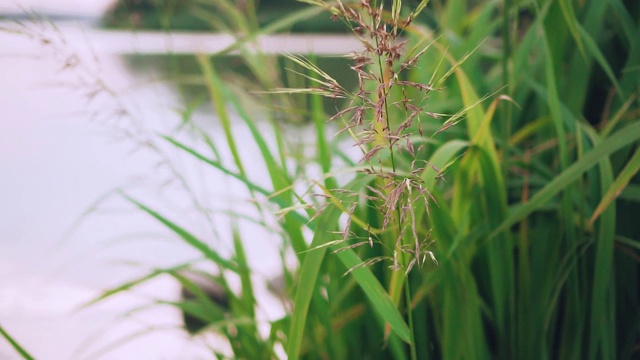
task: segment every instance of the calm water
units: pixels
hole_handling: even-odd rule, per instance
[[[170,48],[177,52],[214,51],[228,45],[231,38],[200,35],[171,37],[155,34],[132,34],[97,31],[70,24],[59,24],[56,28],[32,24],[21,34],[0,33],[0,164],[0,323],[39,359],[103,358],[108,359],[189,359],[207,357],[201,339],[189,340],[177,327],[180,323],[179,314],[171,309],[157,307],[126,319],[115,320],[126,311],[155,298],[177,299],[178,287],[169,279],[161,278],[129,296],[123,296],[79,312],[74,311],[78,305],[98,295],[102,290],[143,273],[152,267],[173,265],[199,256],[148,217],[136,210],[112,190],[119,188],[157,209],[206,240],[222,252],[228,251],[229,225],[226,216],[214,215],[216,211],[228,209],[251,214],[244,188],[161,143],[155,151],[142,143],[156,132],[170,133],[180,121],[179,111],[183,108],[172,87],[156,80],[161,74],[135,74],[120,57],[129,52],[158,53]],[[275,277],[279,266],[278,237],[251,225],[243,223],[242,230],[249,257],[259,278]],[[262,38],[261,42],[272,51],[281,46],[285,52],[307,51],[309,46],[324,46],[328,40],[334,44],[332,51],[350,51],[356,46],[351,40],[319,37],[311,39],[288,38]],[[222,132],[212,115],[202,112],[194,118],[214,140],[223,141]],[[104,354],[98,351],[119,339],[153,327],[162,329],[137,338]],[[279,316],[282,310],[259,289],[266,302],[260,313],[264,319]],[[240,149],[243,160],[260,164],[256,147],[245,145]],[[233,129],[239,144],[250,144],[248,131],[238,123]],[[199,199],[198,205],[214,211],[209,221],[196,211],[193,198]],[[0,359],[16,358],[6,343],[0,340]],[[249,170],[258,175],[265,170],[257,166]]]

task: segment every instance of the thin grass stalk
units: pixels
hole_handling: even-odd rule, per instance
[[[1,325],[0,327],[0,334],[11,346],[24,360],[33,360],[34,358],[15,340]]]
[[[561,58],[562,54],[552,53],[552,48],[549,43],[548,30],[542,26],[543,35],[542,40],[545,52],[545,81],[549,96],[547,101],[551,114],[558,143],[560,166],[561,171],[569,167],[569,152],[567,144],[564,120],[561,111],[561,106],[556,78],[557,70],[553,65],[562,63],[554,60]],[[568,345],[562,349],[566,352],[560,356],[575,358],[580,351],[582,338],[574,329],[584,317],[581,310],[580,293],[578,285],[578,272],[573,270],[567,285],[568,289],[568,299],[565,305],[568,322],[574,324],[563,328],[563,345]],[[573,192],[572,187],[567,186],[561,195],[561,211],[566,238],[565,242],[569,248],[575,244],[576,239],[572,216],[572,202]]]
[[[513,3],[514,0],[503,0],[502,29],[502,41],[503,45],[502,62],[502,81],[508,95],[513,96],[513,88],[512,79],[510,71],[510,67],[512,62],[512,41],[511,37],[512,29],[510,16],[513,8],[518,8]],[[506,103],[502,105],[503,115],[502,136],[501,140],[503,145],[502,152],[502,176],[506,184],[508,181],[510,164],[510,151],[509,140],[511,136],[512,118],[512,106]]]
[[[396,173],[396,164],[394,155],[393,142],[384,138],[384,134],[390,132],[391,126],[389,118],[388,93],[388,76],[385,71],[382,60],[382,56],[380,54],[377,58],[378,75],[381,82],[383,103],[384,107],[384,117],[386,129],[379,126],[379,123],[374,119],[375,132],[377,133],[375,145],[388,146],[391,166],[393,173]],[[416,360],[415,355],[415,343],[412,314],[410,290],[408,287],[408,282],[401,271],[397,270],[393,272],[389,288],[389,294],[396,304],[399,304],[401,293],[400,289],[404,286],[405,295],[407,306],[407,314],[409,321],[409,327],[411,336],[410,343],[410,348],[412,360]],[[398,203],[395,208],[396,218],[390,220],[396,223],[397,232],[389,237],[390,241],[389,245],[394,249],[394,256],[397,251],[400,255],[401,263],[400,265],[403,269],[408,263],[405,256],[395,244],[395,240],[402,231],[400,204]],[[371,22],[371,27],[375,29],[377,25],[375,23],[376,19],[372,16],[370,20]],[[380,48],[379,38],[375,35],[374,39],[376,48]],[[378,5],[377,0],[373,0],[373,7],[377,9]],[[388,179],[384,187],[386,188],[393,180]],[[393,0],[393,6],[398,7],[397,0]],[[384,4],[384,0],[382,0],[381,9]]]
[[[417,355],[415,335],[415,329],[414,325],[412,300],[409,279],[405,279],[404,284],[405,297],[405,301],[407,312],[408,322],[411,336],[410,341],[409,347],[410,346],[411,359],[414,360],[418,359]]]
[[[197,57],[201,69],[203,70],[212,103],[215,107],[225,134],[226,139],[234,161],[241,176],[246,177],[244,166],[238,152],[236,143],[231,130],[231,122],[226,109],[226,103],[215,84],[219,82],[214,77],[216,75],[212,68],[210,58],[200,53]]]
[[[613,266],[613,255],[616,211],[615,207],[609,207],[600,217],[596,241],[593,286],[591,290],[591,300],[589,338],[589,358],[594,359],[598,357],[607,358],[616,358],[615,327],[607,326],[609,318],[615,318],[615,312],[613,296],[614,287]],[[599,162],[600,193],[602,197],[613,184],[613,172],[610,160],[606,158]],[[596,146],[601,142],[591,129],[585,127],[587,134]]]
[[[311,103],[312,119],[315,125],[317,144],[317,152],[322,169],[323,174],[327,174],[331,173],[331,162],[332,158],[331,154],[331,150],[326,139],[325,116],[324,110],[322,104],[322,97],[319,95],[311,95]],[[327,177],[325,180],[325,187],[332,189],[339,187],[336,180],[332,177]],[[308,69],[308,76],[320,80],[318,75],[314,72]],[[317,60],[314,56],[310,56],[310,61],[314,64]]]

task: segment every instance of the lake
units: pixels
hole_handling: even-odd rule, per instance
[[[30,23],[24,29],[6,21],[0,28],[19,29],[22,33],[0,32],[0,108],[3,114],[0,123],[0,269],[0,323],[37,358],[52,359],[90,358],[113,359],[194,359],[209,355],[202,338],[190,339],[179,327],[182,319],[176,310],[158,306],[128,317],[121,316],[131,309],[149,303],[151,299],[178,299],[179,286],[169,278],[159,278],[136,291],[78,312],[78,306],[98,296],[103,290],[143,274],[155,267],[169,266],[199,257],[197,252],[183,244],[150,217],[137,210],[114,190],[121,189],[189,229],[223,253],[231,251],[229,217],[221,213],[229,210],[251,215],[253,210],[244,187],[163,144],[153,147],[146,142],[158,133],[171,133],[180,122],[185,107],[173,86],[159,80],[163,76],[153,71],[138,72],[130,67],[123,55],[205,53],[220,51],[234,42],[230,35],[139,33],[96,30],[81,24],[67,23],[50,24]],[[333,36],[268,36],[258,39],[259,46],[269,52],[309,52],[341,54],[360,48],[353,37]],[[241,232],[257,278],[268,279],[278,275],[280,238],[256,225],[242,223]],[[199,110],[192,119],[216,141],[224,141],[223,131],[212,114]],[[256,290],[265,300],[259,316],[264,320],[279,317],[283,311],[264,289]],[[249,131],[237,121],[232,130],[239,144],[251,144]],[[260,163],[258,148],[247,145],[240,148],[244,160]],[[0,359],[18,358],[4,340],[0,342]],[[312,137],[312,130],[300,125],[291,136],[304,139]],[[265,170],[258,165],[249,170],[259,177]],[[268,134],[270,124],[258,124]],[[198,207],[205,209],[212,215],[205,217]]]

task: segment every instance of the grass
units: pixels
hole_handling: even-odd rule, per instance
[[[306,1],[334,15],[369,45],[367,52],[351,57],[353,71],[360,81],[352,88],[316,66],[316,57],[290,56],[283,60],[243,50],[246,43],[267,30],[241,16],[243,10],[229,1],[211,1],[225,11],[229,32],[247,34],[236,43],[255,87],[249,90],[237,86],[237,75],[219,72],[215,56],[197,55],[201,83],[213,103],[212,116],[223,125],[226,142],[214,144],[202,130],[196,143],[187,143],[175,134],[164,134],[155,139],[244,185],[256,202],[256,224],[275,223],[284,247],[295,254],[297,266],[292,270],[283,259],[284,307],[293,311],[269,323],[268,335],[258,331],[254,277],[244,251],[251,243],[234,230],[234,255],[226,257],[173,220],[148,207],[142,199],[127,198],[220,270],[216,277],[229,299],[229,308],[223,311],[204,296],[172,305],[207,323],[206,330],[221,333],[232,350],[227,355],[212,349],[212,357],[232,358],[509,359],[550,358],[573,359],[630,359],[638,357],[640,305],[637,287],[640,234],[635,220],[639,210],[640,80],[639,6],[633,1],[476,1],[458,0],[422,2],[371,1],[369,7],[342,2]],[[314,153],[310,160],[292,156],[282,128],[283,109],[297,109],[315,129]],[[258,179],[250,175],[253,164],[240,156],[230,121],[239,121],[250,131],[266,173]],[[103,293],[98,302],[155,277],[169,275],[188,288],[195,287],[179,268],[159,269],[147,276]],[[280,61],[300,75],[293,83],[278,65]],[[270,133],[257,128],[256,119],[266,117],[272,125]],[[361,151],[360,157],[346,155],[343,144],[349,142]],[[233,155],[229,162],[212,155],[221,146]],[[230,277],[240,278],[241,290],[230,287]],[[343,129],[337,138],[326,135]]]
[[[28,360],[32,360],[33,358],[11,335],[4,329],[0,326],[0,334],[9,344],[23,359]]]

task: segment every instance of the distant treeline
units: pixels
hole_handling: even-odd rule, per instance
[[[111,28],[123,28],[196,31],[219,31],[224,29],[225,19],[216,16],[219,12],[214,0],[208,2],[193,0],[117,0],[109,8],[104,15],[101,22],[103,26]],[[262,0],[254,2],[257,6],[258,22],[262,27],[292,12],[301,10],[310,5],[294,0]],[[315,18],[293,26],[289,30],[295,32],[335,32],[344,31],[344,26],[331,20],[326,12]],[[250,3],[245,0],[229,2],[242,11],[245,7],[250,14]]]

